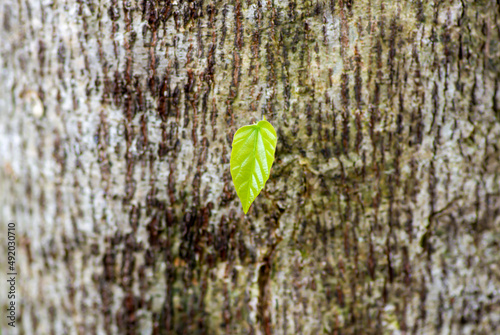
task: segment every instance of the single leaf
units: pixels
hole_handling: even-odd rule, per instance
[[[245,215],[248,211],[250,206],[264,187],[270,175],[270,171],[273,163],[277,141],[277,137],[276,132],[272,125],[264,119],[256,124],[244,126],[237,130],[233,139],[230,166],[231,175],[236,189],[237,194],[241,201]]]

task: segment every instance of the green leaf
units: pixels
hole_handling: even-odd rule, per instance
[[[240,198],[245,214],[248,212],[250,206],[264,187],[264,186],[270,175],[270,172],[274,159],[277,141],[277,137],[276,132],[272,125],[264,119],[256,124],[241,127],[235,134],[233,139],[230,166],[231,175],[239,198]]]

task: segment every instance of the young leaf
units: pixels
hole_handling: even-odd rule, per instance
[[[244,126],[237,130],[234,136],[233,140],[230,164],[231,175],[239,198],[240,198],[245,215],[248,211],[250,206],[263,188],[270,175],[270,171],[274,160],[274,156],[277,142],[277,136],[275,130],[271,124],[264,119],[256,124]]]

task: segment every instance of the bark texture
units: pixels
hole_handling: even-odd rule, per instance
[[[18,254],[18,328],[19,334],[495,334],[500,328],[500,18],[498,1],[258,0],[165,1],[161,0],[0,0],[0,190],[1,220],[17,222]],[[245,216],[232,184],[229,169],[232,134],[239,128],[264,116],[275,126],[279,137],[275,164],[266,187]],[[6,308],[6,297],[2,288],[0,306]],[[12,332],[2,316],[3,333]]]

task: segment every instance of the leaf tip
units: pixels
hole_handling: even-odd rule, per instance
[[[248,205],[242,202],[242,207],[245,215],[247,214],[251,205],[251,203],[249,204]]]

